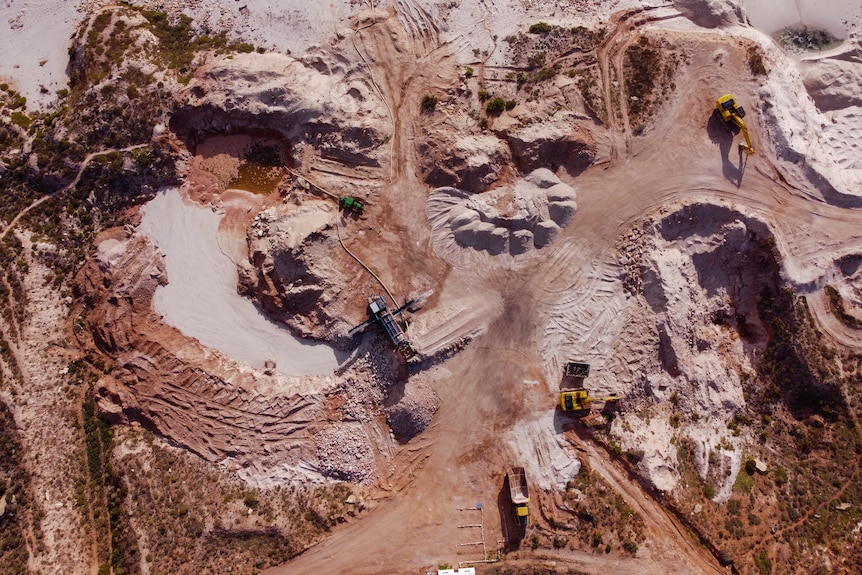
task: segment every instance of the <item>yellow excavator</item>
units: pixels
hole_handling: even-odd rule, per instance
[[[578,388],[574,389],[566,389],[561,391],[560,400],[561,407],[563,411],[581,411],[590,409],[591,403],[617,401],[624,397],[619,394],[613,394],[603,397],[592,397],[585,388]]]
[[[728,94],[719,98],[716,102],[716,107],[725,123],[734,123],[740,128],[744,136],[746,143],[739,143],[740,147],[748,154],[753,154],[755,153],[748,130],[744,121],[745,113],[744,108],[736,103],[733,94]]]

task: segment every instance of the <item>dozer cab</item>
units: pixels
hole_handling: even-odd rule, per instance
[[[743,119],[746,115],[744,108],[736,103],[733,94],[728,94],[719,98],[716,102],[716,107],[724,121],[728,124],[736,124],[741,130],[745,139],[745,143],[739,143],[740,147],[748,154],[753,154],[755,153],[747,127]]]

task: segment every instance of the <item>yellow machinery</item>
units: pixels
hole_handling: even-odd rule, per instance
[[[585,388],[576,388],[574,389],[565,389],[561,391],[560,400],[560,404],[563,411],[580,411],[590,409],[591,403],[602,402],[617,401],[624,397],[619,394],[613,394],[603,397],[592,397]]]
[[[744,136],[746,143],[740,143],[740,147],[748,154],[755,154],[745,122],[742,120],[745,116],[745,112],[744,108],[736,103],[733,94],[728,94],[719,98],[716,102],[716,106],[723,120],[727,123],[734,123],[740,128]]]

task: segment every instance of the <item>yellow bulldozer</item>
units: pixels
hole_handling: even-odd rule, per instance
[[[740,147],[748,154],[754,154],[755,152],[748,130],[744,121],[745,113],[744,108],[736,103],[733,94],[728,94],[719,98],[716,102],[716,107],[724,121],[729,124],[736,124],[741,130],[745,139],[745,143],[739,143]]]

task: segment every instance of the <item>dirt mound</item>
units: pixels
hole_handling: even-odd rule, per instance
[[[474,192],[482,192],[510,172],[511,154],[505,142],[492,135],[468,135],[457,139],[454,144],[444,143],[437,143],[432,140],[420,144],[418,148],[419,154],[423,161],[420,168],[425,182],[436,187],[450,186]]]
[[[570,174],[578,174],[593,163],[596,155],[596,144],[591,134],[585,129],[565,120],[556,120],[547,122],[532,124],[521,128],[505,132],[505,136],[510,146],[519,170],[525,173],[541,168],[549,168],[554,171],[563,166]]]
[[[259,213],[254,219],[248,233],[249,260],[241,263],[240,292],[249,297],[272,319],[286,324],[299,334],[320,339],[331,339],[347,331],[340,319],[344,303],[338,296],[349,281],[340,263],[336,264],[331,255],[340,253],[338,242],[333,232],[337,215],[335,203],[318,200],[306,200],[300,206],[286,205],[275,206]]]
[[[413,379],[403,387],[403,394],[399,397],[390,391],[390,400],[396,400],[388,409],[388,420],[390,427],[400,442],[405,442],[414,437],[426,429],[438,407],[438,399],[431,386],[420,379]]]
[[[325,429],[315,434],[315,441],[321,473],[325,476],[344,481],[364,483],[370,480],[375,469],[372,447],[369,439],[362,426],[357,423],[343,423]]]
[[[814,62],[807,62],[803,64],[805,73],[803,80],[805,87],[818,109],[822,112],[841,110],[851,107],[858,107],[862,105],[862,64],[855,61],[842,59],[825,59]],[[859,54],[855,54],[855,58],[859,59]]]
[[[383,156],[388,120],[385,107],[373,90],[346,65],[347,60],[329,56],[325,62],[322,55],[311,65],[281,54],[241,54],[214,61],[199,69],[185,91],[178,97],[186,104],[171,117],[170,127],[194,152],[198,144],[213,136],[229,134],[243,134],[278,137],[295,146],[310,144],[324,158],[353,165],[379,166]],[[325,92],[326,98],[317,97]]]
[[[269,485],[299,478],[320,482],[322,475],[366,482],[377,466],[370,453],[389,453],[389,433],[376,416],[383,402],[381,378],[395,377],[361,355],[337,378],[332,375],[293,377],[252,368],[205,347],[163,323],[152,307],[153,293],[166,280],[162,257],[142,235],[129,235],[121,229],[100,236],[95,258],[86,264],[76,277],[76,292],[87,307],[85,328],[78,336],[92,335],[92,345],[107,357],[111,368],[97,383],[100,410],[114,422],[136,421],[209,461],[221,463],[255,485]],[[351,381],[349,392],[334,390],[339,381]],[[325,393],[337,398],[348,395],[350,401],[327,402]],[[319,426],[313,435],[308,432],[309,421]],[[359,428],[347,424],[342,421],[353,421]]]

